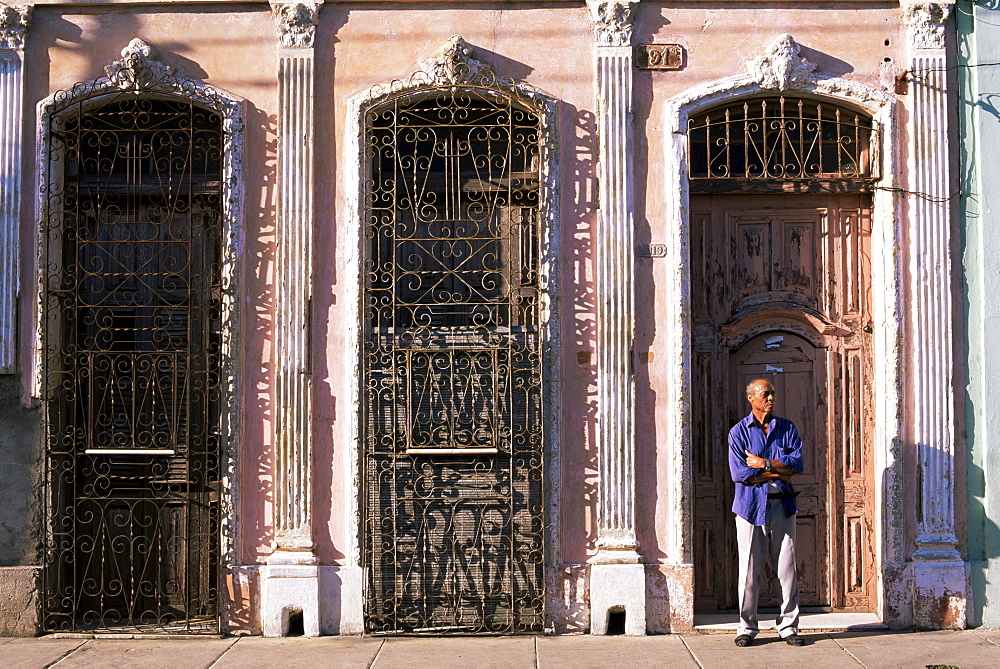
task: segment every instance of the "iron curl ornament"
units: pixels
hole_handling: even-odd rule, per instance
[[[227,523],[223,499],[224,479],[232,464],[224,449],[235,434],[232,421],[236,367],[232,351],[238,348],[235,266],[238,252],[241,101],[213,87],[181,77],[157,59],[152,46],[134,39],[101,78],[58,92],[40,103],[39,156],[39,245],[40,291],[37,395],[43,400],[46,444],[46,518],[42,599],[43,627],[50,631],[219,633],[219,569]]]
[[[542,252],[541,177],[545,155],[542,127],[545,102],[530,90],[498,75],[474,57],[470,46],[456,35],[411,78],[371,89],[363,109],[362,126],[362,470],[366,630],[372,633],[536,633],[544,627],[544,444],[542,388]]]
[[[793,182],[825,184],[829,187],[863,189],[870,187],[876,177],[872,119],[865,114],[833,104],[810,99],[780,96],[742,100],[693,115],[688,122],[689,175],[693,190],[715,187],[727,188],[723,182],[730,182],[744,188],[746,183],[778,183]]]

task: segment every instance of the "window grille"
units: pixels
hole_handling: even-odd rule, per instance
[[[817,189],[864,190],[877,176],[874,171],[872,119],[867,115],[838,106],[814,100],[781,96],[740,101],[692,116],[688,123],[689,177],[693,191],[753,190],[753,186],[779,183],[817,185]]]

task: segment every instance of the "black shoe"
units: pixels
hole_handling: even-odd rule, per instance
[[[741,647],[747,647],[752,645],[755,639],[749,635],[741,634],[736,637],[734,642],[736,646]]]
[[[784,638],[785,642],[789,645],[799,647],[805,645],[805,641],[797,634],[792,634]]]

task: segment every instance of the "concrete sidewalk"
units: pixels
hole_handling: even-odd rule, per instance
[[[1000,629],[912,633],[854,632],[803,634],[808,644],[800,648],[789,647],[774,634],[762,634],[752,648],[736,648],[730,635],[704,634],[645,637],[602,637],[580,636],[540,637],[377,638],[341,637],[266,639],[256,637],[189,639],[82,639],[78,638],[0,639],[0,665],[3,669],[54,667],[101,667],[155,669],[300,667],[391,668],[422,667],[524,668],[679,667],[764,667],[768,669],[844,667],[1000,667]]]

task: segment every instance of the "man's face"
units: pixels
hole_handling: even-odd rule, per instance
[[[754,411],[766,414],[770,414],[773,410],[776,397],[776,393],[773,385],[767,381],[762,381],[755,384],[748,395],[748,399]]]

